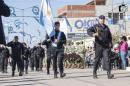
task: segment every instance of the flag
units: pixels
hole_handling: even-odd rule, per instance
[[[45,29],[47,33],[50,37],[53,35],[54,35],[53,29],[54,31],[53,23],[53,19],[52,12],[50,4],[50,1],[48,0],[42,0],[41,4],[40,17],[40,23]]]
[[[65,22],[68,30],[69,28],[70,32],[72,32],[72,28],[66,16],[65,18]]]

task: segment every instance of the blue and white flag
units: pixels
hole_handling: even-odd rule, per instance
[[[65,18],[65,22],[68,30],[69,28],[70,32],[72,32],[72,28],[66,16]]]
[[[41,4],[40,17],[40,22],[41,24],[45,29],[47,33],[50,37],[54,35],[53,29],[54,31],[53,23],[53,19],[52,12],[50,4],[50,1],[48,0],[42,0]]]

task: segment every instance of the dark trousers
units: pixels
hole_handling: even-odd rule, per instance
[[[102,66],[103,64],[103,69],[109,72],[111,71],[110,62],[110,49],[109,48],[105,48],[101,46],[96,46],[95,49],[95,59],[94,64],[93,73],[96,74],[97,72],[97,70],[101,62],[101,59],[103,61]]]
[[[59,72],[62,74],[64,70],[63,64],[64,56],[64,49],[54,49],[53,63],[53,66],[54,74],[57,74],[57,65],[58,63]]]
[[[2,57],[0,52],[0,72],[2,69],[2,65],[1,67],[2,62],[2,60],[1,62]]]
[[[41,71],[43,67],[43,57],[40,57],[39,63],[39,67]]]
[[[13,73],[16,69],[16,63],[19,71],[19,72],[23,72],[24,68],[23,62],[21,58],[22,57],[16,57],[14,58],[13,56],[12,61],[12,71]]]
[[[30,60],[30,64],[31,70],[34,70],[34,65],[35,61],[34,57],[31,56]]]
[[[7,57],[2,57],[1,60],[1,71],[3,72],[7,72],[8,59]]]
[[[24,71],[28,71],[28,66],[29,62],[28,58],[27,58],[23,60],[24,67]]]
[[[49,74],[49,71],[51,63],[52,57],[51,50],[49,48],[47,51],[47,71]]]
[[[35,64],[36,70],[38,70],[40,66],[39,64],[40,62],[40,58],[41,57],[37,56],[35,58]]]

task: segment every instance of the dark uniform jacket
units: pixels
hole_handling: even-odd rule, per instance
[[[4,48],[0,47],[0,61],[1,63],[2,53],[3,49]]]
[[[66,44],[66,37],[64,33],[65,32],[61,32],[61,35],[59,41],[57,45],[58,50],[59,49],[63,48],[63,44]],[[51,41],[54,42],[55,39],[58,39],[58,35],[60,31],[55,30],[55,35],[51,37]]]
[[[36,55],[42,57],[42,59],[45,55],[44,49],[40,46],[38,46],[36,50]]]
[[[5,58],[8,58],[9,56],[9,52],[8,48],[3,48],[2,53],[1,51],[1,56]]]
[[[30,56],[30,52],[28,48],[26,47],[24,47],[23,59],[27,60]]]
[[[96,24],[98,25],[95,25],[87,30],[88,35],[93,36],[93,34],[97,32],[98,34],[98,36],[95,36],[95,41],[96,45],[95,46],[99,45],[100,46],[105,47],[109,47],[110,42],[112,45],[112,36],[110,31],[107,25],[104,24],[103,26],[100,24]]]
[[[12,41],[8,43],[7,46],[11,47],[12,51],[12,56],[11,54],[12,58],[17,58],[22,56],[24,52],[24,48],[23,44],[19,42],[14,42]]]
[[[42,44],[42,45],[46,45],[46,47],[48,50],[51,46],[51,39],[49,42],[48,39],[50,39],[48,35],[46,33],[46,37]]]
[[[35,58],[36,54],[36,46],[32,47],[34,48],[31,48],[30,52],[31,54],[31,58]]]
[[[1,16],[5,16],[6,17],[10,16],[10,11],[9,7],[5,4],[3,0],[0,0],[0,44],[6,44],[4,30],[3,29],[2,20]]]

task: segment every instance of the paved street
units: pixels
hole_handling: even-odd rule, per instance
[[[43,72],[31,72],[30,70],[29,74],[25,75],[21,77],[18,76],[18,74],[17,72],[15,77],[11,77],[11,72],[9,68],[9,72],[8,74],[4,74],[0,73],[0,86],[130,86],[130,72],[121,70],[115,70],[111,71],[115,74],[115,79],[110,79],[112,80],[107,79],[106,74],[106,72],[100,70],[99,72],[98,70],[99,78],[100,79],[93,79],[92,76],[92,69],[67,69],[64,71],[68,74],[67,75],[64,79],[57,78],[59,79],[54,79],[53,77],[53,73],[51,70],[51,75],[46,75],[45,69],[44,68]]]

